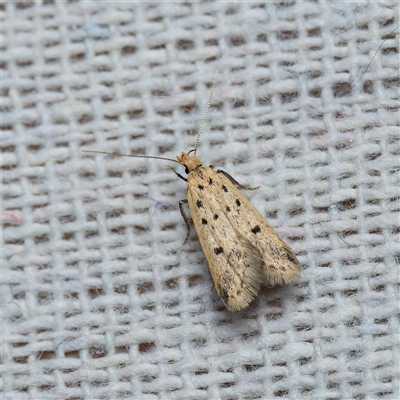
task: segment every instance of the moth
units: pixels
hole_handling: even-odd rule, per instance
[[[200,137],[208,110],[210,106],[218,72],[217,70],[206,109],[197,136],[195,148],[187,152],[183,152],[175,159],[154,156],[139,156],[88,150],[83,151],[110,155],[160,159],[175,162],[185,167],[187,179],[174,170],[175,174],[187,183],[187,199],[179,201],[179,207],[187,228],[186,242],[190,233],[190,222],[194,224],[202,248],[206,257],[216,291],[229,311],[238,311],[246,309],[257,296],[262,286],[288,285],[294,278],[300,276],[301,266],[293,251],[279,236],[239,189],[250,189],[241,185],[223,170],[216,170],[211,166],[204,166],[196,155]],[[185,214],[184,206],[187,202],[191,215],[191,219]]]

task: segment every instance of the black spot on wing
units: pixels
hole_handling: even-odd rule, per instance
[[[228,206],[226,206],[226,211],[229,212],[231,211],[231,208]]]
[[[196,204],[198,208],[204,208],[203,205],[203,203],[199,200],[197,200]]]
[[[241,204],[241,203],[239,199],[235,199],[237,200],[235,201],[237,206],[240,206]]]
[[[198,186],[198,190],[199,188],[202,192],[204,189],[204,187],[203,186],[199,184]]]
[[[213,219],[216,220],[219,218],[218,214],[214,214]]]
[[[224,185],[222,185],[222,188],[224,192],[228,192],[228,190],[226,186]]]
[[[214,251],[216,255],[219,255],[223,253],[223,248],[221,247],[216,247],[218,248],[214,248]]]
[[[251,232],[254,234],[259,233],[261,230],[259,226],[257,224],[252,230],[251,228]]]
[[[202,224],[204,225],[208,225],[206,224],[208,223],[206,219],[203,218],[202,220]]]
[[[212,186],[213,185],[213,181],[212,178],[209,178],[209,185]]]

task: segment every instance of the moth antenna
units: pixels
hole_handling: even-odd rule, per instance
[[[358,84],[366,73],[368,69],[372,63],[372,62],[383,45],[388,39],[384,39],[384,40],[380,45],[371,59],[365,70],[365,71],[362,75],[352,87],[353,88]],[[397,27],[388,34],[390,35],[396,31],[399,27],[399,26]]]
[[[130,155],[113,152],[107,152],[91,150],[82,150],[82,152],[93,153],[109,155],[123,157],[142,158],[154,159],[158,159],[163,160],[175,162],[179,164],[180,164],[177,160],[173,159],[156,156],[136,155]]]
[[[197,149],[199,142],[200,136],[202,132],[203,127],[205,123],[205,121],[209,108],[211,104],[212,97],[214,89],[216,85],[216,80],[219,72],[217,69],[214,77],[214,81],[212,86],[211,91],[206,109],[200,125],[199,131],[197,137],[196,143],[194,151],[194,155],[196,156]]]

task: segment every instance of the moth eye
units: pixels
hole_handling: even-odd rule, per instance
[[[187,167],[185,165],[185,173],[188,174],[189,174],[189,171]]]

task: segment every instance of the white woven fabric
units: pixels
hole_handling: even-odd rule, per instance
[[[399,215],[399,30],[399,4],[394,2],[242,2],[172,3],[39,1],[4,3],[2,18],[3,231],[2,294],[3,399],[306,399],[399,399]],[[88,149],[171,157],[193,148],[216,69],[221,70],[198,150],[200,160],[226,170],[241,183],[261,188],[247,193],[253,203],[293,248],[303,266],[302,277],[286,288],[265,289],[247,312],[227,313],[213,288],[205,258],[193,229],[187,245],[181,246],[187,230],[178,208],[178,201],[185,198],[186,186],[168,167],[180,167],[166,161],[108,157],[81,152]]]

